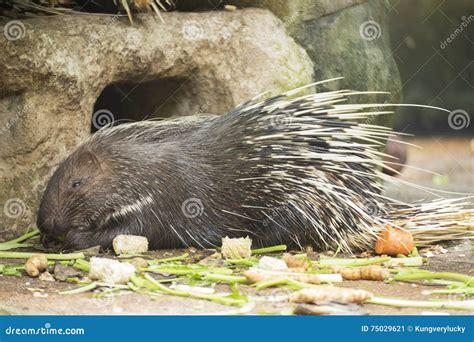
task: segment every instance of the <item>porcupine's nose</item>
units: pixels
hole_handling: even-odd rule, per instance
[[[43,245],[47,247],[56,243],[60,242],[62,233],[61,226],[59,223],[58,218],[53,216],[45,218],[44,215],[39,214],[37,221],[37,226],[41,233],[41,237],[40,238]]]

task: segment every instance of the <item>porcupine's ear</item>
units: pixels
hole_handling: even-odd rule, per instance
[[[103,167],[99,157],[94,152],[89,149],[85,149],[80,151],[79,150],[76,161],[77,166],[86,166],[88,167],[93,166],[100,169],[103,169]]]

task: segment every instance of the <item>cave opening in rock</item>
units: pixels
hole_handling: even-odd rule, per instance
[[[119,82],[110,84],[105,87],[97,99],[94,107],[91,122],[91,134],[104,126],[112,123],[116,125],[132,121],[139,121],[154,118],[167,118],[173,116],[180,116],[192,114],[191,107],[192,107],[193,97],[190,93],[190,87],[188,79],[176,78],[164,78],[143,82]]]

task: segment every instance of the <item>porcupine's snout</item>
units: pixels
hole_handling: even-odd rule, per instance
[[[61,242],[69,229],[68,221],[58,212],[49,206],[45,205],[45,202],[42,202],[38,211],[37,220],[37,226],[41,233],[41,242],[46,246],[54,244]]]

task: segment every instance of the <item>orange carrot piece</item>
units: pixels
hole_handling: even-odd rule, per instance
[[[414,246],[413,237],[409,231],[392,226],[386,225],[379,235],[376,241],[375,246],[375,252],[378,254],[396,255],[400,254],[407,255],[412,251]]]

